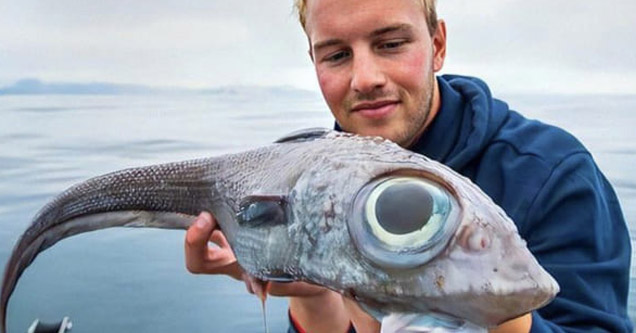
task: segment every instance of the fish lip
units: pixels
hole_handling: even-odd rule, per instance
[[[400,104],[401,102],[402,101],[396,99],[396,100],[390,99],[392,100],[380,100],[372,102],[364,102],[356,104],[351,108],[351,112],[355,112],[367,109],[378,109],[385,106],[395,104]]]
[[[261,279],[265,281],[283,283],[288,283],[295,282],[296,280],[291,274],[285,273],[279,273],[275,274],[271,274],[265,275],[260,278]]]

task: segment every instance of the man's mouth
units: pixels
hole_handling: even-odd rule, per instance
[[[382,100],[384,101],[365,102],[356,104],[351,110],[352,113],[357,113],[364,117],[377,119],[385,117],[393,112],[397,107],[400,103],[399,100]]]

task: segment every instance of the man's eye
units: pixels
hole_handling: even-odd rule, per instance
[[[395,41],[390,41],[379,44],[379,48],[382,49],[388,49],[386,50],[394,49],[398,48],[406,44],[406,41],[402,40],[399,40]]]
[[[350,52],[348,51],[340,51],[335,53],[334,53],[324,58],[324,61],[332,63],[336,63],[341,61],[346,58],[350,57]]]

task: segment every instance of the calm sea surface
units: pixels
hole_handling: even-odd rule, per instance
[[[13,245],[38,209],[56,194],[78,181],[121,168],[230,153],[263,145],[290,131],[305,127],[331,127],[331,118],[320,96],[289,97],[283,94],[264,94],[256,98],[246,98],[236,94],[231,96],[206,95],[182,96],[0,96],[0,268],[4,266]],[[74,323],[74,332],[262,332],[263,328],[260,301],[246,293],[242,283],[220,276],[195,276],[185,271],[183,256],[183,232],[150,230],[113,229],[80,235],[65,240],[40,255],[22,277],[9,305],[9,332],[23,332],[36,317],[49,322],[69,315]],[[632,235],[636,234],[636,96],[611,97],[533,96],[507,96],[510,105],[527,116],[564,127],[578,137],[589,149],[618,192]],[[268,302],[268,321],[271,332],[283,332],[286,326],[286,300],[272,297]],[[630,307],[632,318],[636,317],[636,307]],[[636,289],[632,288],[632,298],[636,297]]]

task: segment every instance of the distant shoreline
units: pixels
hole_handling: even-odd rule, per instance
[[[141,95],[174,94],[240,96],[245,95],[272,95],[295,96],[317,96],[316,92],[311,91],[288,86],[228,86],[212,88],[198,89],[171,87],[152,87],[143,85],[123,84],[100,82],[78,83],[52,82],[45,82],[38,79],[23,79],[5,87],[0,87],[0,96],[5,95]]]

